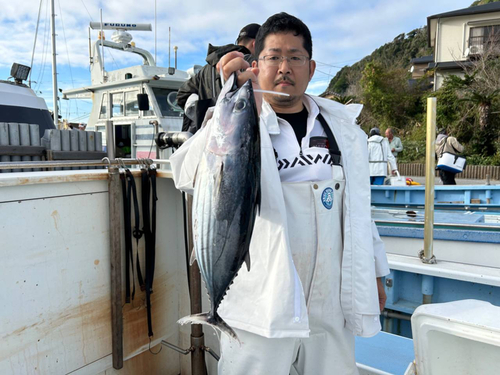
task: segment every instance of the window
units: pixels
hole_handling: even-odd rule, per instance
[[[131,125],[115,125],[115,156],[121,158],[130,158],[132,149],[131,132]]]
[[[500,25],[493,25],[491,26],[474,27],[470,29],[469,44],[469,48],[470,54],[482,54],[486,48],[490,49],[494,46],[499,48],[500,42]]]
[[[108,97],[108,96],[105,92],[102,96],[101,108],[100,109],[99,119],[105,119],[107,118],[106,113],[107,113],[107,109],[108,103],[107,105]]]
[[[123,94],[124,93],[115,93],[110,95],[111,96],[112,117],[120,117],[124,116]]]
[[[139,114],[139,110],[137,97],[138,91],[130,91],[125,93],[125,95],[126,113],[125,111],[126,116],[136,116]]]
[[[173,116],[178,117],[182,116],[183,112],[181,108],[177,104],[176,98],[177,94],[177,90],[160,88],[153,88],[154,94],[157,100],[158,105],[161,111],[162,116]]]

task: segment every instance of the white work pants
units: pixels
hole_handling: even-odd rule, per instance
[[[218,375],[287,375],[291,374],[308,375],[358,375],[354,357],[354,336],[344,326],[344,319],[340,304],[341,260],[342,256],[342,216],[344,181],[341,167],[334,166],[334,179],[316,182],[282,183],[287,211],[288,229],[294,262],[302,282],[307,302],[310,331],[310,338],[268,338],[240,330],[235,330],[241,342],[241,347],[236,341],[230,341],[226,335],[221,336],[221,358],[218,365]]]

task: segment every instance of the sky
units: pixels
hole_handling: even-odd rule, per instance
[[[204,65],[208,43],[222,45],[234,42],[241,28],[248,23],[263,23],[269,16],[283,11],[298,17],[310,28],[313,39],[313,58],[317,63],[316,73],[310,83],[307,92],[311,94],[321,94],[338,70],[344,66],[353,64],[402,33],[407,33],[426,24],[428,16],[440,13],[468,7],[473,0],[301,0],[246,1],[234,0],[174,0],[170,1],[154,0],[55,0],[57,53],[58,85],[63,90],[90,85],[88,46],[88,27],[90,21],[99,21],[102,8],[103,22],[152,23],[153,32],[137,31],[132,34],[137,47],[148,50],[155,56],[155,27],[157,31],[156,53],[158,66],[169,66],[169,26],[171,30],[171,46],[178,46],[177,69],[187,70],[195,64]],[[0,0],[0,79],[8,79],[11,65],[15,62],[32,67],[32,89],[46,100],[49,109],[53,107],[50,32],[50,0]],[[61,100],[60,114],[74,122],[86,122],[91,106],[91,102]],[[141,63],[141,59],[115,50],[105,63],[107,71]],[[40,13],[37,41],[33,56],[37,19]],[[97,39],[97,31],[91,31],[92,42]],[[174,54],[172,49],[170,63],[174,66]],[[111,30],[106,32],[106,37],[110,39]]]

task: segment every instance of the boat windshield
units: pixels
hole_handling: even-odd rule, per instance
[[[176,98],[177,96],[177,90],[161,88],[153,88],[154,93],[159,107],[163,116],[180,117],[183,113],[182,109],[178,106]]]

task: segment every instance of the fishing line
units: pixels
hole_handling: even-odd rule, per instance
[[[285,96],[290,96],[290,94],[286,93],[279,92],[268,90],[256,89],[252,90],[255,92],[266,93],[278,95]]]
[[[222,68],[222,64],[221,64],[219,72],[220,74],[222,88],[225,84],[225,81]]]
[[[285,93],[268,90],[256,89],[252,90],[255,92],[274,94],[277,95],[287,96],[291,96],[289,94]],[[225,84],[224,76],[223,74],[222,65],[221,65],[219,70],[221,81],[221,85],[224,86]]]

